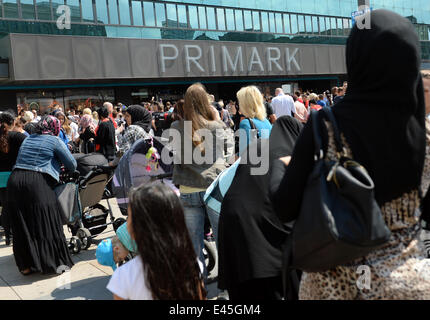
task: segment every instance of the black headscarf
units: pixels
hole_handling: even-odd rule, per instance
[[[333,107],[334,115],[352,150],[353,158],[365,167],[375,182],[375,197],[380,205],[420,186],[424,163],[425,149],[425,108],[423,86],[420,71],[421,59],[419,39],[411,22],[397,14],[386,10],[376,10],[371,13],[371,29],[359,29],[355,24],[347,41],[346,57],[348,76],[348,90],[344,99]]]
[[[149,132],[151,128],[152,116],[150,112],[146,109],[143,107],[139,105],[130,105],[126,110],[126,112],[130,114],[131,118],[132,125],[136,125],[141,127],[147,132]]]

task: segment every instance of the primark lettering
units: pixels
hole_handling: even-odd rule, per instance
[[[300,50],[298,47],[279,47],[271,46],[259,49],[255,46],[248,47],[240,45],[234,47],[222,45],[217,46],[213,45],[202,47],[196,44],[187,44],[179,46],[171,43],[160,44],[158,49],[159,55],[160,70],[161,74],[165,74],[177,63],[184,63],[185,72],[190,73],[197,70],[203,73],[217,73],[221,70],[224,74],[233,73],[247,74],[252,72],[271,73],[283,72],[287,73],[292,71],[296,73],[301,71],[301,67],[298,61]]]

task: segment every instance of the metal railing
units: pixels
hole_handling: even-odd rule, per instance
[[[193,4],[173,2],[130,0],[0,0],[1,12],[0,20],[12,21],[45,22],[56,22],[59,16],[56,12],[58,6],[63,4],[68,5],[71,9],[72,24],[124,27],[188,30],[210,32],[265,33],[283,35],[307,35],[314,36],[347,37],[352,26],[352,21],[350,17],[332,16],[253,9],[244,9],[233,7]],[[421,40],[430,40],[430,25],[422,24],[415,24]]]

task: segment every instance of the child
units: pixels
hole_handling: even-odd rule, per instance
[[[98,261],[101,265],[110,266],[115,271],[118,263],[123,262],[130,252],[137,253],[136,243],[131,238],[127,230],[127,222],[124,222],[117,230],[117,235],[110,239],[106,239],[101,242],[98,246],[96,252],[96,256]]]
[[[156,183],[147,185],[143,185],[131,191],[129,198],[128,219],[127,229],[132,239],[136,241],[138,254],[135,258],[116,269],[109,282],[107,288],[113,293],[114,299],[119,300],[127,299],[134,300],[198,300],[205,299],[206,295],[203,285],[201,274],[203,267],[198,261],[185,223],[183,208],[180,200],[171,188],[161,183]]]

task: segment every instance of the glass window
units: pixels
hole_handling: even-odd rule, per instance
[[[279,33],[284,33],[283,23],[282,18],[282,14],[278,13],[276,13],[275,16],[276,28],[276,32]]]
[[[183,5],[179,5],[177,6],[178,16],[180,27],[188,28],[188,24],[187,17],[186,7]]]
[[[190,27],[193,29],[197,29],[199,28],[198,21],[197,11],[197,7],[193,6],[188,6],[189,15],[190,23]]]
[[[56,12],[58,8],[60,5],[64,5],[64,1],[62,0],[51,0],[52,2],[52,6],[54,18],[54,20],[57,20],[61,15],[61,13],[59,14]]]
[[[144,24],[147,26],[155,26],[155,20],[153,4],[152,2],[143,2],[144,10]]]
[[[312,23],[311,16],[307,15],[305,17],[305,27],[306,33],[310,33],[314,32],[312,30]]]
[[[254,11],[252,14],[254,29],[254,31],[261,31],[260,20],[260,15],[258,11]]]
[[[207,17],[208,29],[212,30],[216,30],[216,24],[215,9],[210,7],[208,7],[206,8],[207,12]]]
[[[225,20],[224,9],[216,8],[217,13],[218,29],[221,30],[226,30]]]
[[[243,20],[242,10],[235,10],[235,14],[236,28],[237,31],[244,31]]]
[[[245,30],[250,31],[252,31],[253,27],[252,24],[252,20],[251,11],[243,11],[245,24],[244,26]]]
[[[235,26],[234,19],[235,19],[233,10],[229,9],[227,9],[225,10],[226,16],[227,26],[227,30],[235,30]]]
[[[33,0],[22,0],[20,1],[21,5],[22,18],[25,19],[29,19],[33,20],[35,19],[35,15],[34,6]]]
[[[338,33],[339,36],[343,36],[343,20],[341,19],[337,19],[337,23]]]
[[[305,16],[301,15],[296,16],[298,17],[298,23],[299,33],[305,33],[305,28],[304,17]]]
[[[261,13],[261,17],[262,31],[265,32],[269,32],[269,27],[268,16],[267,12],[259,12]]]
[[[115,0],[108,0],[109,13],[110,23],[111,24],[119,24],[118,16],[118,12],[117,1]]]
[[[326,25],[327,35],[332,35],[333,33],[333,27],[331,25],[331,19],[328,17],[326,17],[325,20],[326,21]]]
[[[103,22],[101,23],[107,24],[109,23],[108,18],[107,8],[107,4],[106,0],[96,0],[96,4],[97,20],[99,22]]]
[[[269,24],[270,32],[275,33],[275,18],[274,13],[269,13]]]
[[[325,34],[326,30],[325,22],[325,18],[323,17],[319,17],[319,26],[320,32],[321,34]]]
[[[198,7],[199,16],[198,14],[199,19],[200,29],[207,29],[206,16],[205,8],[203,7]]]
[[[130,10],[129,1],[127,0],[118,0],[120,16],[120,23],[123,25],[131,25],[130,14]]]
[[[94,17],[93,10],[92,0],[81,0],[82,13],[82,17],[83,21],[92,22],[94,21]]]
[[[351,20],[349,19],[343,19],[343,23],[344,33],[345,36],[348,36],[351,29]]]
[[[38,19],[39,20],[51,21],[52,20],[49,1],[45,0],[36,0],[36,5],[37,9]]]
[[[133,21],[133,25],[138,26],[143,26],[143,21],[142,12],[141,1],[132,1],[132,9]]]
[[[319,33],[319,30],[318,17],[313,16],[312,19],[313,34],[314,33]]]
[[[155,6],[156,18],[156,22],[158,27],[162,27],[167,25],[166,20],[165,12],[165,8],[164,4],[160,3],[156,3]]]
[[[80,6],[79,0],[67,0],[67,4],[70,8],[71,12],[71,21],[74,22],[79,22],[81,21]],[[21,0],[21,4],[22,2],[22,0]]]
[[[293,34],[297,34],[298,32],[298,26],[297,15],[290,15],[291,23],[291,33]]]
[[[19,18],[18,13],[18,11],[17,0],[3,0],[3,2],[4,14],[5,18]]]
[[[332,35],[335,36],[337,35],[337,31],[336,18],[331,18],[331,23]]]
[[[176,5],[174,4],[166,4],[167,14],[167,19],[169,28],[170,27],[177,27],[177,18]]]
[[[287,34],[291,34],[290,21],[290,16],[288,14],[284,14],[283,17],[285,31],[283,31]]]

